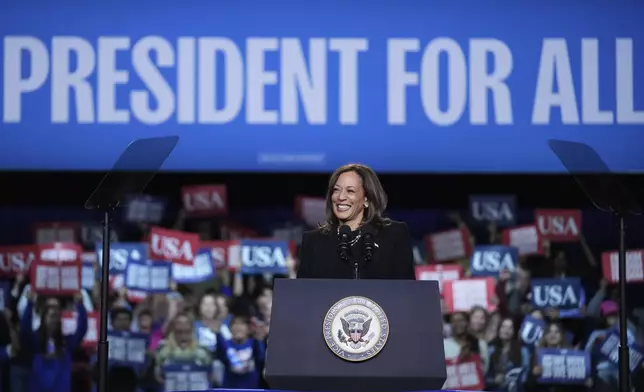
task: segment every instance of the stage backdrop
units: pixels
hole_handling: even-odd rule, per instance
[[[545,143],[549,137],[584,142],[596,149],[612,169],[623,172],[644,169],[644,3],[636,0],[526,0],[522,1],[314,0],[302,1],[120,0],[83,2],[71,0],[7,0],[0,5],[0,28],[2,51],[0,169],[106,169],[133,138],[178,134],[181,142],[165,166],[165,170],[272,171],[325,171],[351,161],[366,162],[381,171],[445,171],[560,172],[564,169]]]

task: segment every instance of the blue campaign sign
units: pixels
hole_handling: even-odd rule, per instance
[[[581,305],[581,296],[582,288],[580,278],[566,278],[564,279],[531,279],[531,290],[532,302],[535,307],[540,309],[551,308],[565,310],[578,309]]]
[[[148,293],[167,293],[171,291],[172,273],[172,263],[165,261],[147,261],[132,261],[128,263],[125,274],[124,281],[125,287],[132,290],[136,290]]]
[[[516,197],[513,195],[470,195],[470,215],[472,219],[478,222],[493,222],[502,227],[511,226],[515,224],[516,220]]]
[[[139,195],[127,197],[126,208],[123,209],[125,222],[136,223],[159,224],[164,217],[167,200],[161,197],[148,195]]]
[[[179,362],[175,363],[163,365],[162,369],[164,382],[164,391],[202,391],[210,388],[210,375],[211,365],[207,364],[198,364],[187,362]]]
[[[535,345],[542,338],[545,327],[545,321],[541,319],[537,319],[531,316],[526,316],[520,328],[519,334],[520,338],[524,345],[531,347]]]
[[[115,275],[124,273],[129,262],[139,262],[147,260],[147,248],[146,244],[140,243],[110,243],[110,274]],[[98,242],[96,244],[96,253],[99,266],[102,266],[102,243]]]
[[[193,265],[191,266],[174,263],[172,265],[172,276],[175,282],[181,284],[190,284],[202,282],[214,278],[215,274],[215,269],[213,263],[211,248],[204,248],[199,250],[193,261]]]
[[[589,353],[582,350],[554,349],[537,349],[537,363],[541,368],[541,373],[538,378],[538,383],[551,384],[584,384],[591,376],[591,362]]]
[[[472,276],[491,276],[498,277],[500,272],[506,270],[512,273],[515,272],[519,257],[517,248],[513,247],[497,245],[488,245],[484,246],[476,246],[473,253],[470,258],[470,270]]]
[[[599,346],[599,352],[601,356],[616,364],[619,364],[619,351],[620,341],[618,332],[610,329]],[[636,371],[641,365],[644,360],[644,349],[635,343],[634,339],[629,339],[628,345],[629,347],[629,367],[632,372]]]
[[[380,171],[503,172],[564,172],[564,168],[548,147],[547,140],[553,138],[584,142],[596,149],[614,171],[644,169],[641,147],[644,143],[644,31],[641,27],[642,1],[535,0],[486,2],[465,0],[438,3],[409,0],[386,0],[374,5],[359,1],[318,0],[236,1],[224,6],[212,1],[96,1],[82,7],[71,1],[22,0],[3,3],[0,17],[2,68],[0,115],[0,169],[37,169],[106,170],[133,139],[152,136],[178,135],[182,140],[163,168],[167,170],[326,171],[348,162],[363,162]]]
[[[114,365],[138,367],[143,365],[146,361],[146,353],[149,341],[149,334],[138,333],[122,331],[116,331],[112,330],[108,331],[109,351],[108,355],[109,363]]]
[[[269,273],[274,274],[288,274],[287,258],[289,253],[288,243],[284,241],[258,240],[242,240],[240,243],[241,272],[248,275]]]

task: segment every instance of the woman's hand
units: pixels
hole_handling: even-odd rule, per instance
[[[540,376],[542,372],[542,368],[541,367],[537,365],[538,366],[534,366],[532,372],[534,376]]]

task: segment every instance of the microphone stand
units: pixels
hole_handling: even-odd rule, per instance
[[[354,267],[353,271],[354,275],[353,276],[354,280],[358,280],[360,279],[359,268],[359,264],[357,260],[354,260]]]

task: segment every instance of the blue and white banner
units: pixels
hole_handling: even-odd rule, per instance
[[[547,139],[558,138],[587,143],[597,150],[615,172],[644,169],[641,147],[644,143],[644,31],[641,27],[641,1],[577,0],[539,0],[486,2],[465,0],[438,3],[413,0],[387,0],[372,4],[356,1],[325,0],[261,2],[242,0],[223,5],[212,1],[99,1],[80,7],[73,1],[22,0],[5,3],[0,18],[2,80],[0,84],[0,170],[107,170],[133,138],[176,134],[182,139],[164,166],[164,170],[203,171],[329,171],[347,162],[362,162],[384,172],[562,172],[566,170],[548,147]]]
[[[127,204],[124,210],[125,217],[124,218],[126,222],[133,223],[158,224],[161,222],[164,217],[167,201],[163,198],[155,196],[145,195],[140,195],[136,196],[132,196],[127,199]]]
[[[580,309],[581,304],[582,286],[579,278],[567,278],[563,279],[531,279],[531,291],[532,303],[536,308],[543,309],[552,308],[562,310]]]
[[[130,290],[136,290],[148,293],[166,293],[171,291],[172,275],[172,263],[163,261],[148,261],[138,262],[129,262],[125,274],[125,287]]]
[[[5,308],[9,306],[10,302],[10,298],[11,282],[6,280],[0,280],[0,311],[4,310]]]
[[[591,376],[591,365],[590,356],[588,352],[580,350],[554,349],[537,349],[537,364],[541,369],[541,373],[538,378],[538,383],[551,384],[584,384]]]
[[[109,349],[108,358],[111,365],[138,367],[143,365],[146,361],[146,353],[149,341],[149,334],[116,331],[112,330],[108,332]]]
[[[92,290],[97,280],[97,276],[96,272],[94,268],[94,263],[92,262],[83,261],[82,264],[82,288],[88,290]]]
[[[535,318],[531,316],[526,316],[523,321],[520,328],[519,332],[519,336],[524,345],[529,347],[533,347],[542,338],[544,329],[546,324],[544,320]]]
[[[129,262],[141,262],[147,260],[147,245],[142,243],[110,243],[110,275],[116,275],[124,273]],[[102,244],[98,241],[96,244],[96,250],[99,267],[102,266]]]
[[[516,221],[516,197],[513,195],[470,195],[470,215],[473,220],[479,222],[494,222],[500,227],[505,227],[514,225]]]
[[[242,240],[240,243],[240,251],[241,273],[251,275],[259,275],[267,273],[274,274],[288,274],[287,259],[289,252],[288,242],[284,241],[258,240]]]
[[[599,354],[611,362],[618,364],[619,362],[619,351],[620,341],[618,332],[614,330],[609,330],[599,348]],[[644,349],[640,346],[636,344],[634,340],[630,340],[628,343],[630,359],[629,360],[629,365],[631,372],[636,371],[641,365],[644,360]]]
[[[212,367],[208,365],[197,365],[193,363],[188,363],[182,364],[176,363],[178,364],[164,365],[162,369],[164,381],[164,389],[166,392],[175,391],[202,391],[210,388],[210,372]]]
[[[498,277],[500,272],[505,270],[515,274],[519,256],[517,248],[513,247],[497,245],[486,245],[484,246],[476,246],[470,258],[470,270],[472,276],[487,276]]]
[[[175,282],[179,284],[190,284],[199,283],[208,280],[213,279],[215,275],[215,269],[213,265],[213,261],[211,251],[208,247],[203,249],[200,249],[194,259],[194,262],[192,266],[184,265],[176,263],[172,263],[172,275]]]

